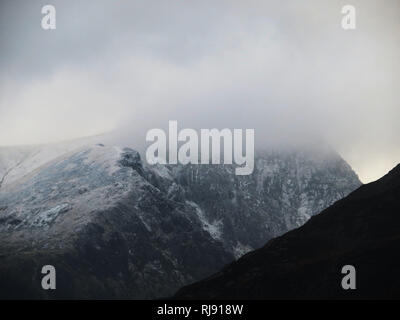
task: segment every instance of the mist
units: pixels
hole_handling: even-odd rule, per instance
[[[0,145],[14,145],[46,143],[111,132],[121,144],[142,148],[147,131],[153,128],[167,128],[169,120],[177,120],[180,128],[254,128],[257,147],[273,144],[281,145],[303,141],[323,141],[337,150],[359,175],[363,182],[374,181],[400,162],[399,90],[400,76],[400,3],[396,1],[351,1],[357,12],[357,30],[343,30],[341,8],[348,2],[331,0],[321,1],[154,1],[69,1],[51,0],[57,11],[57,30],[41,29],[41,9],[48,1],[5,0],[0,6]]]

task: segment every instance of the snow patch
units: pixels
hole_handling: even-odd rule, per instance
[[[254,250],[251,246],[242,244],[242,243],[238,241],[236,246],[233,248],[233,252],[236,259],[238,259],[245,254],[253,250]]]
[[[85,159],[84,162],[87,165],[92,165],[94,164],[99,165],[104,168],[107,173],[111,175],[119,170],[118,161],[121,157],[122,151],[119,147],[106,147],[96,146],[89,149],[90,150]]]
[[[72,209],[71,205],[67,203],[64,203],[45,211],[38,214],[36,218],[31,224],[32,226],[37,227],[41,227],[49,225],[50,223],[56,219],[59,215],[68,211]]]
[[[211,222],[209,222],[203,211],[196,203],[189,201],[187,201],[188,204],[195,208],[197,216],[199,219],[201,223],[204,230],[208,232],[213,239],[217,240],[221,240],[222,234],[222,230],[223,224],[222,220],[218,220]]]
[[[165,165],[155,164],[148,167],[153,171],[153,172],[162,178],[169,180],[173,180],[173,178],[170,171]]]

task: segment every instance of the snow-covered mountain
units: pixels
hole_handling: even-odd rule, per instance
[[[83,146],[96,143],[96,142],[101,140],[102,136],[92,136],[90,137],[77,139],[58,143],[30,146],[0,147],[0,187],[19,179],[28,173],[31,172],[55,158]]]
[[[129,298],[150,298],[169,295],[182,286],[206,276],[248,251],[259,247],[269,239],[301,225],[312,216],[355,189],[361,184],[356,175],[342,158],[334,152],[324,149],[301,151],[270,151],[257,154],[254,173],[249,176],[234,176],[234,167],[225,165],[149,166],[143,163],[138,152],[127,148],[120,148],[98,144],[87,146],[83,142],[37,147],[0,148],[0,176],[3,182],[0,189],[0,295],[20,297]],[[53,264],[57,271],[57,291],[45,291],[40,288],[41,265]]]

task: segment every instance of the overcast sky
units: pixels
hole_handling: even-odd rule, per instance
[[[42,143],[119,130],[129,145],[142,143],[148,129],[167,126],[169,120],[178,120],[179,128],[255,128],[257,145],[269,142],[283,144],[302,137],[325,141],[333,146],[352,166],[364,183],[378,178],[400,162],[400,2],[396,0],[351,1],[319,0],[240,1],[230,0],[139,0],[135,1],[117,0],[78,1],[70,0],[0,0],[0,145]],[[57,12],[57,30],[46,31],[41,28],[41,7],[46,4],[55,5]],[[341,7],[346,4],[355,5],[357,12],[357,29],[344,31],[341,26]]]

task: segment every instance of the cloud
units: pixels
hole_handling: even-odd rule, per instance
[[[53,141],[118,129],[124,142],[134,146],[144,142],[144,137],[148,129],[167,126],[169,120],[177,120],[181,127],[206,128],[255,128],[258,146],[271,142],[281,144],[300,137],[322,139],[333,145],[353,166],[365,182],[377,178],[399,162],[399,96],[397,85],[400,79],[399,44],[400,10],[398,1],[352,1],[357,10],[357,30],[345,32],[341,27],[341,7],[346,4],[342,1],[248,1],[95,1],[53,1],[57,11],[57,31],[43,31],[40,27],[42,1],[7,1],[0,5],[1,48],[0,66],[3,70],[0,76],[0,144],[21,144]]]

